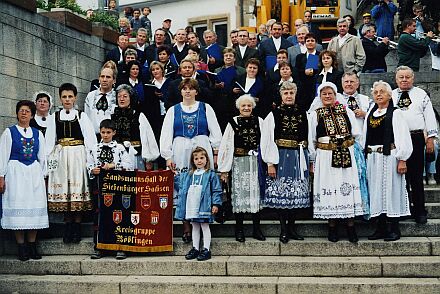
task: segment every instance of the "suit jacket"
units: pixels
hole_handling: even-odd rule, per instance
[[[364,49],[366,57],[366,61],[364,66],[361,72],[369,71],[377,69],[383,69],[387,72],[387,66],[385,61],[385,57],[389,51],[388,46],[381,42],[376,46],[375,42],[366,38],[362,38],[362,45]]]
[[[316,80],[319,70],[317,69],[313,71],[313,76],[306,76],[305,72],[307,61],[307,56],[305,52],[301,54],[297,55],[296,60],[294,72],[294,76],[297,77],[298,83],[298,93],[296,101],[299,107],[307,111],[312,103],[315,97],[316,91]],[[319,53],[317,50],[316,54],[319,55]]]
[[[259,54],[257,49],[249,48],[247,45],[245,51],[244,56],[241,56],[240,50],[239,46],[237,46],[235,55],[235,65],[238,66],[242,67],[244,68],[247,61],[251,58],[259,58]]]
[[[152,61],[156,61],[158,60],[157,51],[157,47],[155,43],[153,43],[144,49],[144,55],[149,64],[151,64]]]
[[[262,65],[263,69],[267,69],[266,64],[266,57],[269,56],[276,56],[277,52],[273,39],[274,38],[270,38],[265,40],[260,43],[259,48],[260,61]],[[279,49],[287,49],[292,46],[290,42],[285,39],[281,37],[281,44]]]
[[[106,57],[104,62],[106,62],[110,60],[114,61],[117,65],[119,63],[121,56],[119,49],[119,47],[115,47],[117,48],[114,48],[107,53]]]
[[[297,55],[301,54],[300,44],[297,44],[287,49],[288,53],[288,61],[291,65],[293,70],[295,67],[296,59]],[[320,44],[316,44],[316,50],[317,52],[321,52],[323,49],[322,45]]]
[[[342,93],[343,92],[342,83],[342,77],[344,73],[344,72],[337,69],[338,68],[333,68],[332,72],[328,72],[326,77],[326,81],[334,83],[337,87],[338,93]],[[321,70],[317,76],[317,83],[320,84],[322,83],[323,79],[323,75],[320,74]]]
[[[319,25],[316,23],[309,23],[311,24],[306,24],[309,28],[309,32],[314,34],[316,39],[316,42],[320,44],[322,43],[322,40],[320,34]]]

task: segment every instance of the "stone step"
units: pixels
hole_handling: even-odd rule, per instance
[[[440,219],[428,219],[428,223],[424,225],[420,225],[409,219],[400,222],[400,228],[402,236],[411,237],[421,237],[440,236]],[[327,237],[327,222],[323,220],[300,220],[296,222],[297,232],[306,237]],[[216,223],[210,225],[212,236],[217,237],[233,237],[235,230],[235,220],[229,220],[222,224]],[[280,232],[280,226],[278,221],[274,220],[262,220],[260,226],[265,236],[272,237],[278,237]],[[64,223],[50,223],[51,227],[40,234],[40,238],[57,238],[63,235]],[[356,230],[359,236],[367,236],[373,233],[375,229],[375,224],[367,221],[360,220],[356,222]],[[85,237],[92,237],[92,223],[82,223],[82,235]],[[183,233],[182,223],[178,221],[174,221],[173,231],[174,237],[180,237]],[[252,232],[252,221],[244,220],[244,230],[246,236],[251,236]],[[339,227],[340,235],[345,237],[345,229],[342,221]],[[11,231],[2,231],[6,238],[13,239],[13,235]],[[438,212],[439,208],[435,207],[434,209]]]
[[[425,203],[425,206],[428,213],[428,217],[434,219],[439,219],[440,217],[440,203]]]
[[[209,260],[204,262],[192,261],[187,261],[181,256],[150,256],[146,257],[132,256],[122,261],[118,261],[113,257],[107,257],[97,260],[91,260],[89,256],[78,255],[74,256],[46,256],[41,260],[20,261],[14,256],[0,256],[0,274],[66,275],[115,275],[164,276],[168,275],[179,276],[185,275],[200,276],[230,276],[263,277],[319,276],[336,277],[440,277],[440,256],[365,257],[342,256],[336,257],[330,257],[314,256],[310,257],[296,256],[214,256]]]
[[[438,185],[434,186],[425,186],[425,197],[426,203],[440,203],[440,189]]]
[[[363,237],[356,245],[344,240],[334,243],[330,242],[325,238],[307,238],[303,241],[298,241],[292,240],[285,244],[281,243],[277,238],[269,238],[264,242],[249,238],[243,243],[238,242],[231,238],[213,238],[211,245],[212,252],[217,256],[247,256],[251,255],[268,256],[374,256],[421,256],[440,255],[440,237],[404,237],[395,242],[385,242],[382,240],[370,241]],[[93,251],[93,243],[92,238],[87,238],[83,240],[78,244],[64,244],[60,238],[56,239],[43,240],[39,242],[39,251],[43,256],[58,255],[90,255]],[[179,238],[174,238],[174,248],[173,252],[143,254],[151,256],[167,256],[172,255],[179,256],[183,256],[191,249],[192,245],[183,243]],[[4,255],[12,255],[16,254],[17,250],[15,242],[7,241],[5,248]]]
[[[422,294],[438,293],[440,282],[438,278],[376,278],[352,277],[348,278],[330,277],[248,277],[198,276],[128,276],[124,275],[106,276],[74,276],[46,275],[42,276],[28,275],[0,275],[0,288],[7,293],[33,293],[37,291],[43,293],[103,293],[108,294],[131,293],[188,293],[199,294],[214,293],[231,294],[244,293],[260,294],[276,293],[280,294],[295,293],[313,294],[320,293],[334,294],[357,293],[374,293],[378,294],[389,293]]]

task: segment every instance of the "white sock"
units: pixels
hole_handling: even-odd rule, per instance
[[[199,250],[200,244],[200,233],[201,235],[200,228],[200,223],[192,222],[191,221],[192,227],[192,233],[193,247],[198,250]]]
[[[209,228],[209,223],[202,223],[200,224],[202,229],[203,235],[203,244],[206,249],[210,250],[211,237],[210,226]]]

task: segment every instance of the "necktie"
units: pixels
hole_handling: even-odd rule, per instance
[[[353,96],[349,96],[347,103],[349,109],[352,109],[350,110],[355,111],[357,109],[359,109],[359,106],[356,100]]]
[[[103,110],[105,112],[108,108],[108,103],[106,98],[106,94],[102,94],[101,98],[97,101],[96,105],[96,109],[99,110]]]
[[[398,100],[397,106],[400,108],[404,108],[404,109],[408,108],[411,104],[412,102],[409,96],[409,95],[408,91],[402,91],[399,101]]]

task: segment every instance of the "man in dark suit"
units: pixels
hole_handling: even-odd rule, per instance
[[[261,61],[263,69],[270,70],[276,63],[276,56],[277,52],[281,49],[286,49],[291,46],[291,43],[285,39],[281,37],[282,31],[282,24],[279,22],[274,22],[271,27],[271,37],[267,39],[260,43],[259,48],[260,61]],[[266,64],[268,56],[272,59],[273,64]]]
[[[207,64],[208,64],[208,60],[207,53],[205,48],[201,46],[199,39],[196,33],[192,32],[191,32],[187,34],[188,47],[189,46],[198,46],[196,47],[200,48],[200,55],[201,61]]]
[[[317,23],[313,23],[312,20],[312,11],[308,10],[307,9],[304,13],[304,24],[308,26],[309,32],[313,33],[315,36],[318,44],[322,44],[319,27]]]
[[[288,48],[288,62],[291,64],[292,68],[295,68],[297,55],[301,54],[302,53],[306,53],[307,49],[305,45],[305,37],[309,32],[307,25],[303,25],[298,28],[297,29],[296,34],[298,42],[299,43],[295,45]],[[320,52],[324,49],[323,48],[321,44],[316,44],[316,50]]]
[[[157,50],[159,46],[164,45],[165,37],[165,32],[163,29],[159,28],[160,29],[156,29],[154,37],[154,43],[147,47],[144,52],[145,52],[145,56],[149,63],[153,61],[158,61]]]
[[[385,60],[385,56],[388,54],[389,50],[388,46],[389,42],[389,37],[384,37],[379,44],[376,44],[375,39],[376,30],[374,25],[368,24],[363,26],[362,31],[362,45],[364,49],[366,56],[366,61],[364,66],[362,72],[372,73],[385,72],[387,71],[387,66]]]
[[[110,60],[114,61],[117,64],[123,62],[123,54],[126,49],[128,45],[128,37],[124,35],[119,35],[117,43],[118,45],[119,46],[109,51],[106,56],[105,61],[106,62]]]
[[[248,45],[249,33],[247,30],[242,29],[238,31],[238,45],[235,49],[235,66],[239,66],[244,68],[246,63],[248,59],[253,58],[257,58],[259,57],[258,52],[258,50],[250,48]]]
[[[187,56],[188,52],[188,45],[186,44],[187,40],[187,34],[185,30],[186,29],[178,29],[175,36],[176,40],[172,48],[172,53],[173,53],[177,63],[178,64]]]
[[[202,78],[202,76],[198,74],[195,70],[195,66],[193,62],[189,60],[184,59],[181,63],[179,69],[179,76],[174,80],[169,83],[168,88],[168,100],[165,104],[165,108],[167,109],[176,104],[181,102],[183,98],[182,99],[181,93],[178,88],[181,81],[185,78],[192,78],[197,80],[199,84],[200,89],[200,93],[198,93],[197,98],[198,101],[202,101],[208,103],[208,98],[211,97],[211,93],[208,87],[208,82]]]

